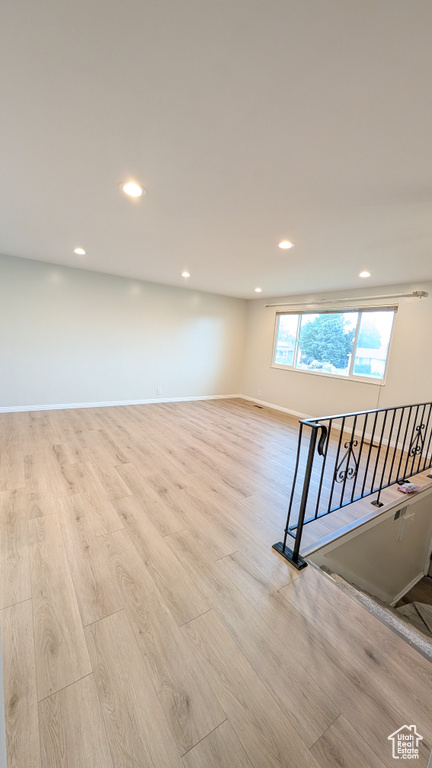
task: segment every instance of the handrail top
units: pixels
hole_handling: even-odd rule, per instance
[[[426,402],[418,403],[374,409],[333,415],[322,417],[300,419],[298,423],[314,427],[320,424],[320,422],[326,422],[338,419],[343,419],[370,414],[381,413],[400,410],[424,407],[429,405],[432,406],[431,400]]]

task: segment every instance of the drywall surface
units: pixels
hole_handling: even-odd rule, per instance
[[[337,573],[356,586],[389,604],[402,595],[426,570],[431,547],[432,525],[432,494],[428,493],[406,502],[406,509],[398,519],[394,519],[396,514],[394,510],[365,527],[359,528],[352,537],[347,536],[338,543],[332,543],[310,557],[317,564],[329,568],[332,572]],[[403,501],[400,506],[404,509]]]
[[[1,356],[0,407],[7,407],[80,403],[118,402],[157,398],[181,398],[233,394],[239,393],[244,341],[246,301],[149,283],[24,259],[0,256],[0,352]]]
[[[247,396],[309,416],[319,416],[427,401],[432,400],[432,349],[430,335],[432,324],[432,284],[416,284],[412,285],[390,285],[373,289],[317,294],[248,302],[246,344],[242,386],[242,393]],[[403,299],[389,302],[400,304],[396,316],[384,385],[290,370],[271,368],[276,313],[280,308],[265,307],[266,303],[287,302],[318,302],[324,299],[337,299],[368,295],[372,296],[410,292],[414,290],[424,290],[429,292],[429,297],[422,299]],[[371,298],[371,304],[377,304]]]

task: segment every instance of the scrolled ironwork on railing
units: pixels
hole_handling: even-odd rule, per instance
[[[343,414],[300,421],[298,443],[284,540],[273,547],[300,568],[306,564],[299,554],[303,526],[363,498],[374,495],[373,505],[380,507],[382,490],[396,483],[400,483],[432,467],[432,402]],[[289,537],[294,540],[292,549],[287,544]]]
[[[353,449],[358,445],[358,439],[352,440],[344,443],[344,447],[346,448],[346,452],[340,462],[335,471],[335,481],[340,483],[348,479],[352,479],[357,475],[358,467],[358,462]],[[350,466],[351,455],[353,459],[353,465]],[[342,468],[346,461],[346,466],[343,470]]]
[[[410,446],[409,453],[412,456],[418,455],[422,453],[424,445],[424,438],[421,431],[425,429],[425,425],[422,424],[416,427],[416,434],[414,437]]]

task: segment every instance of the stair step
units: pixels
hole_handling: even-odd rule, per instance
[[[417,629],[432,638],[432,606],[425,604],[416,602],[403,605],[396,609],[396,613],[403,617],[407,620]]]
[[[415,604],[416,608],[427,627],[430,633],[432,634],[432,606],[424,603],[420,603],[416,602]]]

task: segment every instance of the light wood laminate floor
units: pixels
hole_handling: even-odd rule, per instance
[[[106,408],[7,414],[0,415],[0,612],[3,652],[8,768],[291,768],[380,768],[394,765],[388,736],[401,726],[415,724],[422,737],[419,768],[426,768],[432,744],[432,666],[313,566],[299,573],[271,549],[284,527],[289,485],[289,471],[296,449],[297,421],[237,400]]]

